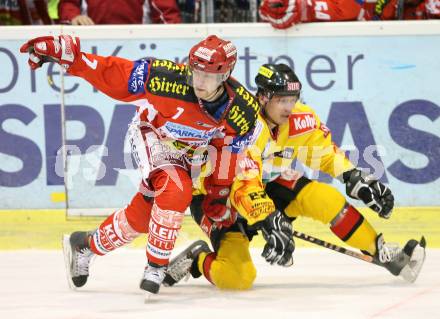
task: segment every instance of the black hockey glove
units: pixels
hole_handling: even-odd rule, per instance
[[[266,241],[262,254],[262,255],[272,266],[274,263],[286,267],[293,265],[293,253],[295,248],[295,244],[293,240],[293,231],[291,223],[284,214],[279,211],[276,211],[269,216],[260,224],[263,236]]]
[[[349,197],[363,201],[369,208],[377,212],[380,217],[388,219],[391,215],[394,204],[394,198],[390,189],[380,182],[374,179],[372,175],[367,175],[363,172],[357,169],[352,170],[343,173],[343,180],[346,185],[346,192]]]

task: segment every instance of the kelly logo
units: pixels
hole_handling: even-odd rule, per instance
[[[289,118],[289,136],[293,136],[300,135],[310,132],[316,129],[316,120],[314,117],[312,113],[294,113],[296,114],[292,114]]]

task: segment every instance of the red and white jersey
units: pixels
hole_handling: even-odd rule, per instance
[[[354,0],[297,0],[296,5],[299,15],[300,22],[314,22],[337,21],[345,21],[364,20],[362,9],[362,5],[358,2]]]
[[[296,5],[300,18],[300,22],[337,21],[376,20],[389,20],[402,19],[406,20],[423,19],[436,19],[440,18],[440,0],[422,0],[412,5],[408,4],[403,4],[402,15],[400,18],[398,14],[398,0],[305,0],[297,0]]]
[[[45,0],[0,0],[0,25],[31,25],[52,24],[47,11],[47,1]]]
[[[404,5],[401,18],[405,20],[413,20],[436,19],[440,19],[440,0],[425,0],[419,1],[415,0],[413,4],[406,4]],[[396,18],[398,14],[397,15],[398,1],[396,0],[390,0],[384,7],[380,19],[385,20],[392,20]]]
[[[68,73],[82,77],[95,87],[112,98],[131,103],[137,105],[137,113],[134,119],[134,123],[140,126],[147,126],[153,128],[161,137],[174,141],[175,146],[186,149],[192,150],[200,147],[205,148],[210,144],[218,150],[217,160],[220,161],[219,153],[224,151],[224,146],[231,145],[237,137],[244,135],[254,126],[260,107],[255,97],[234,79],[230,79],[225,82],[225,88],[229,98],[223,107],[223,111],[217,120],[205,110],[200,101],[195,95],[192,87],[187,84],[187,66],[177,64],[168,60],[152,59],[143,59],[134,62],[117,57],[102,57],[97,55],[82,53],[80,58],[69,68]],[[219,173],[214,171],[214,180],[220,184],[231,184],[234,175],[235,167],[230,167],[231,171],[227,178],[222,177],[223,181],[218,181],[215,175]]]

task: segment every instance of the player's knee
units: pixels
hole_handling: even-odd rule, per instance
[[[337,189],[330,185],[322,183],[320,183],[320,185],[321,191],[325,193],[325,198],[332,201],[333,205],[329,206],[331,210],[330,215],[336,215],[340,210],[346,204],[346,200],[344,196]]]
[[[184,211],[190,205],[192,197],[192,182],[190,177],[186,171],[180,168],[170,167],[155,174],[152,181],[156,194],[155,200],[158,206],[165,210]]]
[[[254,281],[255,281],[257,272],[255,266],[252,264],[246,267],[245,271],[242,272],[243,277],[241,285],[243,287],[240,289],[244,290],[247,290],[251,288],[252,288]]]
[[[228,278],[223,278],[217,282],[215,283],[218,288],[224,290],[247,290],[251,288],[253,283],[237,276],[232,276]]]
[[[150,217],[151,207],[151,203],[147,201],[141,193],[137,193],[133,198],[125,210],[125,212],[128,224],[136,231],[140,233],[146,233],[147,231]]]
[[[247,290],[252,288],[254,282],[256,277],[256,271],[255,266],[251,263],[252,264],[240,265],[229,265],[223,268],[218,278],[213,278],[215,284],[219,289],[230,290]]]

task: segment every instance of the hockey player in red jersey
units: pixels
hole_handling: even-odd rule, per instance
[[[436,19],[440,19],[440,0],[388,0],[390,1],[380,0],[374,3],[374,8],[367,7],[366,9],[373,13],[373,18],[380,20],[415,20]]]
[[[262,20],[269,22],[274,28],[281,29],[285,29],[297,24],[305,22],[355,21],[376,20],[429,19],[440,18],[440,0],[380,0],[376,1],[364,0],[357,1],[353,0],[263,0],[260,6],[259,11]]]
[[[290,27],[295,24],[306,22],[344,21],[361,20],[365,20],[361,4],[354,0],[267,0],[263,0],[260,6],[259,11],[260,15],[263,20],[271,23],[274,28],[281,29],[285,29]]]
[[[142,173],[142,184],[139,191],[127,206],[115,212],[102,222],[97,230],[88,232],[75,232],[64,238],[64,250],[72,288],[84,286],[88,278],[90,261],[93,256],[103,255],[130,242],[142,233],[148,233],[146,253],[148,262],[139,288],[151,293],[157,293],[163,280],[172,250],[186,210],[192,200],[192,183],[190,173],[191,168],[202,164],[209,159],[214,168],[213,173],[206,180],[207,195],[202,204],[204,212],[219,224],[230,225],[236,216],[219,203],[226,202],[227,194],[223,191],[233,182],[234,168],[226,169],[219,164],[222,155],[233,159],[236,154],[227,150],[228,141],[245,134],[252,128],[259,112],[259,102],[249,103],[249,92],[239,83],[230,77],[237,59],[236,47],[230,42],[211,35],[193,47],[189,54],[189,65],[179,65],[167,60],[149,58],[133,61],[111,56],[107,57],[81,52],[79,39],[64,35],[56,37],[49,36],[32,39],[22,46],[20,52],[29,53],[29,65],[35,70],[45,62],[54,61],[62,65],[69,74],[81,77],[112,98],[136,104],[137,110],[128,132],[133,155]],[[234,164],[232,159],[227,165]],[[226,176],[222,171],[230,172]]]

